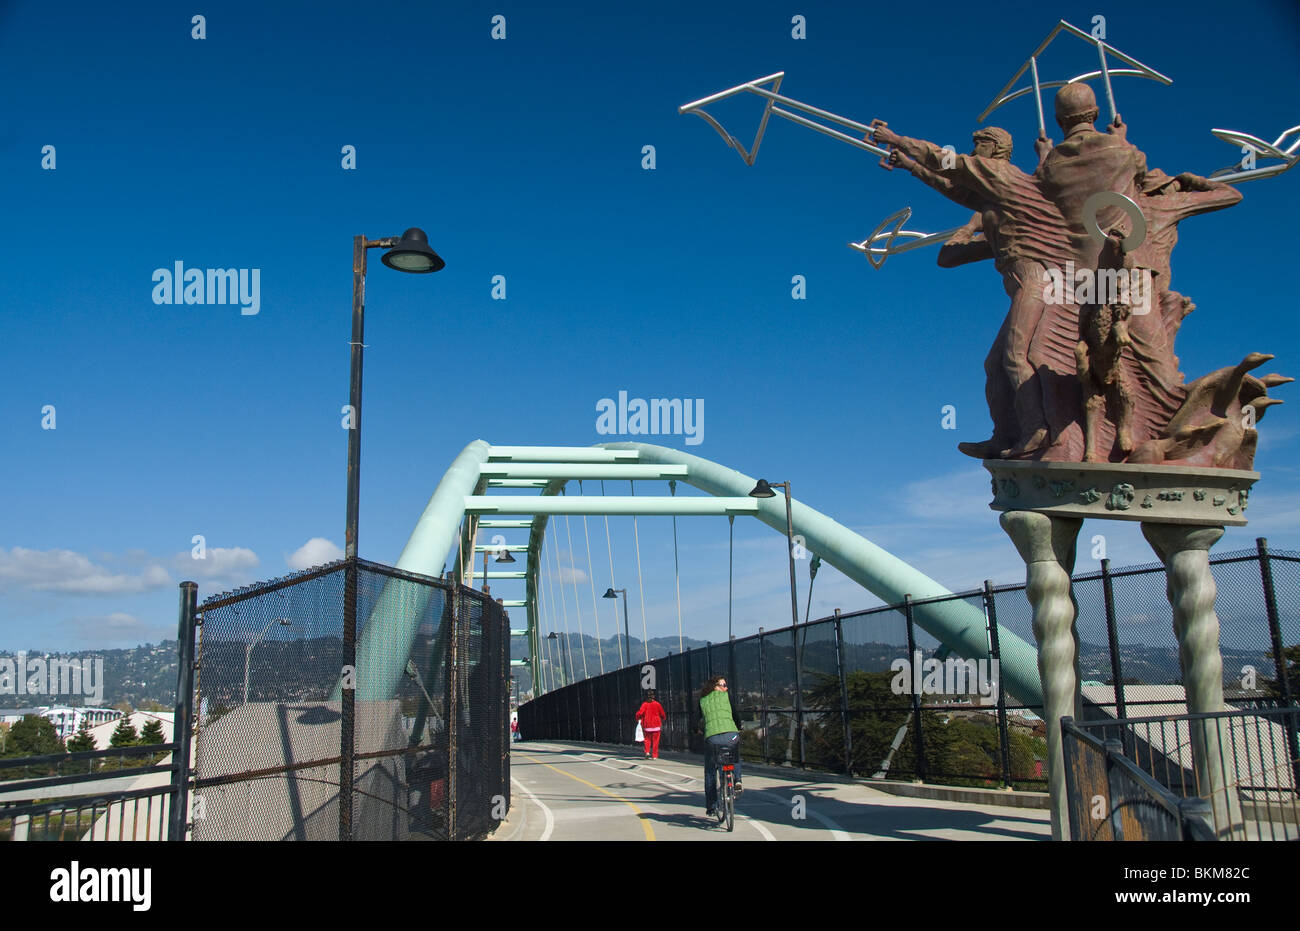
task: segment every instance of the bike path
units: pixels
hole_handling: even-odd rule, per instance
[[[898,797],[858,783],[818,782],[815,774],[764,767],[746,768],[743,781],[745,790],[737,801],[735,831],[730,833],[705,816],[702,758],[679,753],[646,761],[638,750],[560,742],[525,741],[511,746],[512,807],[491,840],[766,841],[793,840],[1050,840],[1048,811]]]

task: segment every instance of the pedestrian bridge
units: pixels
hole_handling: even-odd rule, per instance
[[[395,564],[398,569],[439,577],[450,563],[457,581],[473,586],[477,580],[516,579],[525,582],[525,598],[503,602],[506,608],[524,608],[528,626],[511,632],[528,638],[534,683],[539,681],[539,574],[548,519],[556,515],[646,515],[694,517],[752,517],[783,534],[786,530],[786,503],[780,499],[751,497],[757,479],[716,462],[666,447],[632,442],[608,443],[592,447],[497,446],[478,439],[464,448],[442,477]],[[825,514],[797,500],[789,502],[793,533],[803,536],[806,548],[888,604],[902,602],[906,596],[919,600],[950,594],[942,585]],[[358,700],[388,699],[402,676],[416,630],[380,601],[358,640],[358,669],[369,670],[358,679]],[[988,657],[987,620],[982,611],[964,602],[916,604],[914,622],[957,656],[976,660]],[[1042,701],[1035,646],[1007,631],[1001,639],[1001,686],[1024,706],[1039,707]],[[669,495],[609,495],[564,493],[573,481],[623,481],[668,483]],[[523,553],[523,564],[510,570],[477,572],[475,554]],[[500,543],[506,533],[526,533],[526,541]],[[678,483],[702,494],[676,494]]]

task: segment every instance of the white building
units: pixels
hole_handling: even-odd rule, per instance
[[[83,719],[88,720],[90,728],[103,723],[114,721],[122,716],[122,712],[115,709],[105,708],[58,706],[41,706],[19,709],[0,709],[0,723],[12,725],[22,720],[24,716],[33,714],[45,717],[54,725],[60,739],[66,740],[75,735]]]

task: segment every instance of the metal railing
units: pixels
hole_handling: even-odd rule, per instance
[[[176,744],[153,744],[101,750],[0,759],[0,840],[166,840],[170,835],[170,817],[182,775],[175,761]]]
[[[1097,836],[1102,805],[1092,806],[1098,795],[1097,766],[1086,759],[1104,747],[1108,768],[1114,768],[1142,784],[1147,798],[1157,796],[1184,811],[1192,810],[1203,820],[1209,839],[1238,840],[1300,840],[1300,794],[1296,779],[1300,761],[1291,749],[1290,738],[1300,723],[1300,707],[1255,707],[1208,713],[1083,722],[1062,719],[1068,793],[1071,801],[1071,835],[1080,839],[1133,839],[1132,832],[1117,832],[1115,837]],[[1113,797],[1104,806],[1108,818],[1116,811]]]
[[[868,609],[657,658],[552,690],[519,707],[520,732],[526,738],[632,743],[635,713],[650,679],[668,715],[660,746],[702,753],[695,727],[700,686],[713,674],[727,675],[742,730],[744,759],[880,778],[897,777],[975,786],[1011,786],[1040,789],[1046,786],[1046,727],[1036,710],[1006,695],[895,693],[893,665],[920,653],[925,661],[947,659],[946,647],[920,627],[914,616],[930,605],[963,602],[984,613],[988,638],[988,653],[973,660],[1000,661],[1000,636],[1009,632],[1032,644],[1032,612],[1023,584],[997,586],[987,581],[982,589]],[[1162,564],[1114,569],[1103,559],[1099,570],[1074,575],[1072,588],[1078,605],[1079,661],[1087,717],[1111,720],[1131,715],[1186,712],[1178,653]],[[1272,702],[1293,707],[1300,682],[1297,660],[1287,658],[1300,642],[1300,553],[1271,552],[1261,537],[1255,549],[1221,554],[1210,559],[1218,590],[1225,693],[1231,706]],[[1292,760],[1298,756],[1296,721],[1282,721]],[[576,656],[584,645],[573,636],[569,651]]]

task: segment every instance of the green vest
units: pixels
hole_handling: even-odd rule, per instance
[[[704,720],[705,738],[711,737],[717,734],[739,730],[732,716],[728,693],[715,691],[700,700],[700,706]]]

